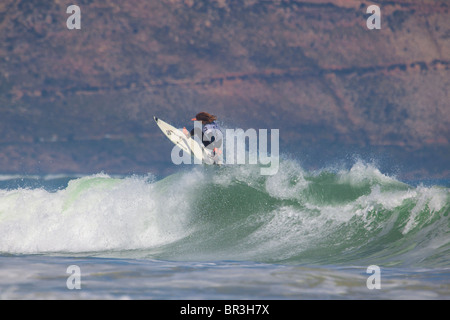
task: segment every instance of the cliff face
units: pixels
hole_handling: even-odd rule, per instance
[[[0,3],[0,172],[146,172],[170,165],[170,146],[152,122],[153,114],[182,126],[189,125],[189,119],[199,111],[208,111],[219,116],[225,126],[232,128],[280,128],[281,147],[292,153],[300,153],[332,158],[345,149],[359,149],[378,153],[391,152],[400,162],[415,163],[407,169],[417,176],[449,176],[450,150],[450,17],[448,1],[374,1],[381,9],[381,30],[369,30],[366,26],[368,3],[359,0],[341,1],[281,1],[179,0],[77,1],[81,11],[81,30],[68,30],[66,26],[68,1],[44,1],[8,0]]]

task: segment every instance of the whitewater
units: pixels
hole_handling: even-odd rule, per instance
[[[85,298],[116,299],[439,299],[450,299],[450,190],[447,185],[408,184],[381,172],[375,165],[357,161],[349,168],[330,168],[307,172],[297,161],[285,159],[280,161],[278,173],[271,176],[261,175],[259,165],[191,166],[166,177],[158,178],[150,174],[118,177],[102,173],[93,175],[72,177],[62,175],[45,177],[2,176],[0,183],[0,299],[30,298],[35,299]],[[69,265],[78,265],[82,274],[80,290],[69,290],[66,285]],[[380,266],[381,289],[370,290],[367,285],[368,266]]]

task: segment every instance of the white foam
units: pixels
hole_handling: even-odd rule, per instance
[[[280,165],[280,171],[275,175],[267,177],[266,186],[266,190],[271,196],[283,199],[296,199],[300,198],[301,192],[303,190],[308,186],[308,181],[305,180],[304,176],[304,172],[302,168],[295,162],[291,161],[283,161]]]
[[[0,177],[0,181],[4,181],[20,179],[39,179],[40,177],[36,175],[25,175],[5,174],[1,174]]]
[[[155,184],[147,183],[146,179],[140,178],[112,179],[106,175],[96,175],[71,181],[66,189],[55,192],[48,192],[43,189],[0,191],[0,252],[18,253],[65,252],[79,252],[105,250],[117,250],[147,248],[176,240],[184,235],[184,225],[189,208],[185,193],[179,192],[181,187],[174,186],[165,194],[155,189]]]
[[[350,170],[340,170],[338,175],[339,177],[338,181],[342,184],[348,184],[358,186],[364,183],[370,182],[391,183],[400,183],[394,178],[392,178],[380,172],[378,168],[372,164],[368,164],[360,160],[358,160],[351,168]]]
[[[402,232],[404,234],[406,234],[412,230],[417,224],[417,216],[425,211],[429,212],[427,222],[432,218],[434,213],[441,210],[444,206],[448,200],[450,194],[448,189],[444,189],[435,187],[428,188],[423,186],[420,186],[416,188],[414,196],[417,200],[415,207],[411,210],[409,218]]]

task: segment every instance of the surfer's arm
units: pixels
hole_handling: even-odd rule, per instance
[[[183,132],[186,136],[187,137],[189,138],[190,137],[193,135],[193,128],[190,133],[184,126],[182,132],[183,130]]]

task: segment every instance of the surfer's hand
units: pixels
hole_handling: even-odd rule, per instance
[[[184,127],[183,128],[183,133],[187,136],[189,136],[189,134],[188,130]]]

